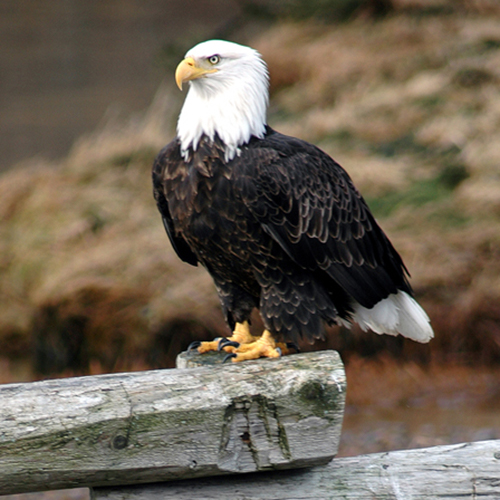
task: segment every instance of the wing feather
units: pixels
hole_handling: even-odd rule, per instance
[[[243,148],[239,157],[234,160],[235,178],[245,204],[264,229],[296,263],[306,269],[324,271],[364,307],[370,307],[399,289],[411,293],[407,271],[399,255],[378,225],[365,202],[344,170],[324,152],[306,142],[277,133],[270,129],[265,139],[254,142]]]
[[[181,235],[176,234],[168,203],[164,193],[164,185],[163,181],[167,165],[172,162],[180,162],[181,158],[178,152],[178,146],[176,140],[169,144],[160,152],[155,160],[153,167],[153,193],[159,210],[162,217],[162,221],[173,248],[181,260],[194,266],[197,266],[198,260],[186,241]]]

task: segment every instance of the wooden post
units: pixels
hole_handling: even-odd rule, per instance
[[[467,498],[471,499],[496,500],[500,499],[500,440],[432,447],[424,449],[398,451],[335,459],[326,465],[304,470],[294,470],[234,476],[221,478],[203,478],[192,481],[178,481],[153,485],[119,488],[100,488],[93,491],[93,500],[323,500],[327,499],[344,500],[418,500]]]
[[[338,354],[334,350],[219,366],[94,376],[0,386],[0,494],[86,486],[121,485],[247,472],[304,467],[328,463],[337,452],[345,399],[345,374]]]

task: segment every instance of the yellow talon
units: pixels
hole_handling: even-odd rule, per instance
[[[227,338],[227,341],[231,342],[235,342],[239,344],[238,347],[230,345],[224,346],[223,349],[226,352],[231,353],[235,352],[246,345],[253,343],[258,340],[259,337],[251,336],[250,329],[248,321],[243,323],[236,323],[236,325],[232,336]]]
[[[232,362],[238,362],[251,359],[257,359],[261,357],[276,358],[289,353],[290,351],[285,343],[276,343],[272,335],[268,330],[264,330],[262,336],[255,341],[251,343],[244,344],[239,347],[234,349],[233,353],[237,355],[232,358]]]
[[[205,341],[201,342],[197,349],[199,353],[204,353],[212,351],[217,351],[218,349],[219,342],[222,338],[217,338],[212,341]]]
[[[249,322],[245,322],[241,323],[236,323],[232,336],[225,339],[221,338],[217,338],[212,341],[197,342],[197,350],[200,354],[212,351],[216,351],[220,350],[221,341],[233,342],[240,345],[223,345],[222,350],[230,354],[233,362],[239,362],[244,360],[257,359],[261,357],[276,358],[290,353],[290,350],[285,343],[276,343],[272,335],[268,330],[264,330],[262,336],[253,336],[250,332]]]
[[[232,336],[225,339],[220,337],[210,341],[203,341],[198,343],[197,350],[200,354],[212,351],[218,351],[220,342],[224,340],[232,342],[236,342],[241,345],[254,342],[260,337],[251,336],[249,324],[247,321],[240,323],[236,323]],[[233,352],[237,348],[229,345],[222,348],[225,352]]]

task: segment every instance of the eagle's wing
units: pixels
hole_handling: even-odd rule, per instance
[[[298,265],[313,271],[323,271],[364,307],[370,307],[399,289],[412,293],[407,278],[408,274],[401,258],[378,225],[365,202],[342,167],[321,150],[303,141],[272,132],[265,139],[253,142],[242,150],[239,158],[234,160],[237,181],[245,204],[264,229]]]
[[[176,141],[173,141],[164,148],[158,155],[154,162],[152,175],[153,179],[153,191],[156,202],[161,215],[164,226],[173,248],[181,260],[195,266],[198,264],[198,259],[184,238],[176,233],[166,197],[164,191],[164,178],[165,170],[170,162],[178,162],[182,161]]]

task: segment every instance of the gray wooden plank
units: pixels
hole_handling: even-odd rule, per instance
[[[332,350],[318,353],[293,355],[273,360],[267,359],[213,367],[151,371],[43,381],[29,384],[0,385],[0,494],[97,485],[130,484],[242,472],[303,467],[328,462],[337,452],[345,399],[345,375],[339,355]]]
[[[286,500],[411,500],[454,499],[462,498],[496,500],[500,499],[500,440],[431,447],[422,449],[382,453],[336,459],[326,465],[304,470],[291,470],[223,477],[218,477],[115,489],[107,488],[96,489],[92,493],[93,500]]]

